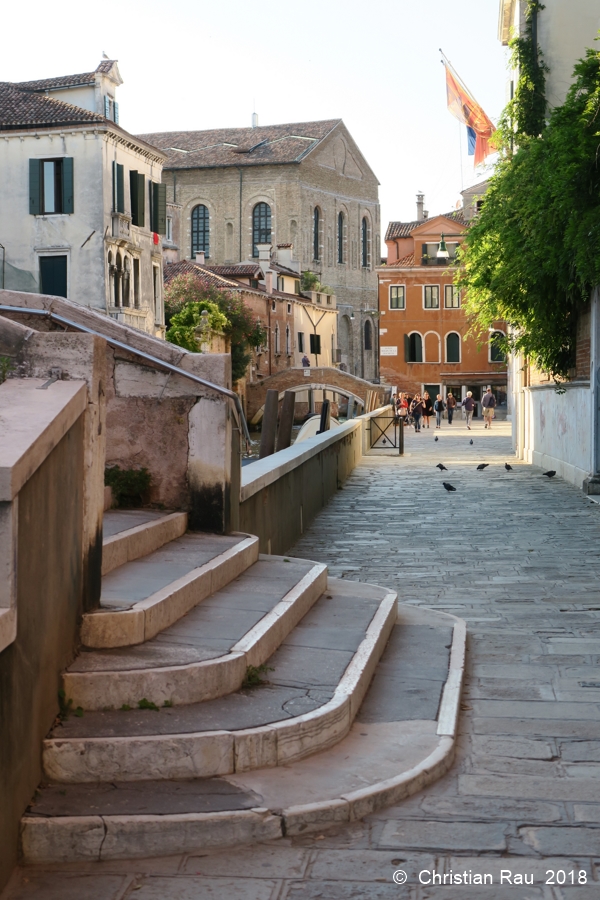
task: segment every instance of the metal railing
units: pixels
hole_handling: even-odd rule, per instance
[[[112,347],[125,351],[164,369],[169,372],[186,378],[225,397],[234,406],[234,415],[249,447],[251,440],[240,399],[235,392],[223,387],[212,383],[179,367],[137,349],[127,344],[105,335],[86,326],[70,320],[51,311],[34,308],[16,307],[0,304],[0,313],[7,312],[15,314],[41,316],[63,325],[70,327],[82,332],[102,338]]]

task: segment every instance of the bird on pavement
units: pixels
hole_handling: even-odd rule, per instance
[[[480,471],[484,470],[489,464],[484,463],[477,465],[477,470]]]
[[[546,476],[549,478],[551,478],[555,476],[556,475],[556,471],[552,470],[550,470],[545,472],[542,474]]]
[[[452,492],[457,491],[455,487],[449,483],[445,482],[442,483],[447,492]]]
[[[473,439],[470,439],[470,445],[473,445]]]
[[[438,440],[438,436],[435,436],[434,439],[437,443]]]
[[[441,471],[447,471],[447,467],[445,467],[442,463],[438,463],[436,467]]]
[[[508,471],[512,471],[512,469],[513,467],[507,463],[505,463],[505,470]]]

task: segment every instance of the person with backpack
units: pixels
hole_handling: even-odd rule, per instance
[[[482,401],[483,410],[483,414],[485,422],[485,428],[492,428],[492,421],[494,417],[496,404],[496,399],[492,392],[491,387],[488,387]]]
[[[457,404],[456,398],[453,396],[452,392],[449,391],[447,395],[447,406],[448,424],[451,425],[452,424],[454,412]]]
[[[441,394],[437,394],[437,396],[433,406],[436,416],[436,429],[441,429],[441,422],[442,414],[446,407]]]
[[[414,398],[410,406],[410,413],[414,420],[415,433],[420,433],[421,429],[421,420],[425,406],[424,402],[419,393],[417,393]]]

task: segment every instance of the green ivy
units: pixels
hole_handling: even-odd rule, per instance
[[[546,8],[537,0],[528,0],[526,15],[526,24],[524,34],[514,38],[508,43],[511,51],[510,65],[518,74],[514,95],[505,108],[500,125],[501,144],[512,146],[515,140],[519,145],[524,136],[534,137],[541,134],[545,126],[545,119],[547,106],[545,94],[545,84],[548,68],[544,62],[541,50],[534,39],[533,24],[538,12]]]
[[[537,110],[515,104],[512,113],[518,123],[518,147],[514,152],[505,145],[479,215],[472,225],[463,245],[457,283],[466,293],[465,308],[476,330],[484,332],[501,319],[510,325],[509,349],[521,352],[539,368],[555,377],[566,377],[574,364],[576,327],[579,316],[589,302],[591,291],[600,281],[600,53],[590,49],[574,68],[574,79],[564,104],[551,111],[548,122],[537,132]]]

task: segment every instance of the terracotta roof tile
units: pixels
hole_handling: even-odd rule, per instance
[[[245,277],[262,278],[262,268],[257,264],[232,264],[230,265],[206,265],[205,268],[221,276],[230,277],[238,276],[239,277]]]
[[[414,266],[415,262],[414,253],[411,253],[399,260],[392,264],[388,264],[387,268],[409,268]]]
[[[409,237],[414,229],[422,225],[429,220],[425,219],[408,222],[393,221],[389,223],[384,240],[391,240]],[[469,223],[464,219],[462,210],[456,210],[439,215],[457,222],[458,224],[467,226]],[[429,219],[438,218],[430,216]]]
[[[36,92],[66,87],[90,84],[94,84],[96,73],[109,74],[116,60],[102,60],[95,71],[84,73],[30,81],[17,83],[14,86],[20,90]]]
[[[341,119],[256,127],[219,129],[207,131],[163,132],[138,135],[142,139],[162,149],[168,156],[166,167],[171,169],[204,168],[227,166],[248,166],[299,162],[315,148],[319,142],[334,130]]]
[[[164,266],[164,283],[168,284],[175,278],[180,275],[185,275],[192,274],[198,277],[208,285],[222,289],[227,289],[231,290],[240,288],[239,283],[220,276],[209,269],[191,260],[183,260],[175,263],[168,264]]]
[[[68,125],[94,123],[105,123],[104,117],[81,108],[55,99],[18,89],[15,85],[7,83],[0,83],[0,131],[4,131],[19,128],[45,127],[63,124]]]

